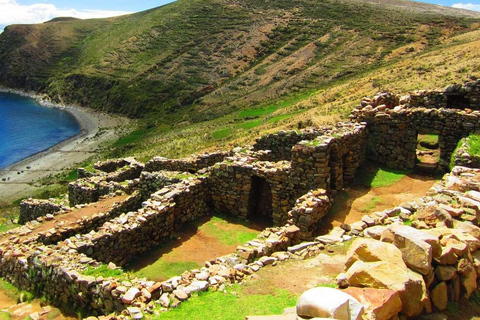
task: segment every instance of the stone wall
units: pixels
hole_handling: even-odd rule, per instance
[[[206,153],[198,155],[194,155],[188,158],[180,159],[169,159],[161,157],[155,157],[151,160],[146,163],[145,167],[145,171],[152,172],[166,170],[170,171],[174,171],[194,173],[200,170],[211,166],[219,162],[223,161],[225,157],[232,155],[231,151],[229,152],[218,151],[213,153]]]
[[[415,165],[416,157],[417,137],[419,133],[439,134],[440,160],[440,165],[447,170],[452,154],[460,139],[480,129],[480,112],[467,110],[411,108],[407,106],[396,106],[391,109],[384,106],[374,107],[369,105],[353,111],[352,118],[356,120],[368,123],[367,157],[371,160],[388,167],[400,169],[412,169]]]
[[[57,214],[63,211],[68,210],[68,208],[62,205],[53,202],[48,200],[40,200],[30,198],[25,200],[20,203],[20,207],[19,224],[23,224],[29,221],[36,220],[37,218],[46,216],[48,214]]]
[[[57,226],[44,232],[39,233],[35,239],[30,239],[46,244],[54,244],[64,240],[77,234],[86,234],[99,228],[112,219],[129,212],[138,210],[141,206],[143,200],[142,196],[139,192],[135,192],[120,203],[114,204],[111,210],[106,212],[102,212],[86,217],[81,218],[73,224],[69,224],[68,226]]]
[[[303,140],[312,140],[316,137],[323,134],[315,129],[306,129],[301,131],[291,130],[285,131],[281,131],[263,136],[258,138],[253,146],[253,151],[266,150],[271,150],[269,161],[280,161],[284,160],[287,161],[291,160],[292,154],[292,148],[298,143]]]
[[[113,193],[118,190],[123,190],[126,188],[119,183],[112,181],[108,182],[105,180],[105,176],[94,176],[88,178],[80,179],[74,182],[70,183],[68,188],[69,202],[71,207],[76,205],[97,202],[100,197]]]
[[[143,171],[140,176],[138,189],[142,196],[144,200],[147,200],[151,195],[165,186],[177,183],[182,180],[178,177],[182,177],[181,173],[174,171],[165,171],[153,172]]]
[[[322,219],[328,212],[331,206],[331,200],[326,190],[322,189],[318,189],[309,192],[305,195],[297,199],[295,207],[288,213],[289,220],[289,224],[298,226],[300,230],[300,238],[303,240],[310,240],[313,238],[313,234]]]
[[[365,124],[359,123],[339,123],[336,127],[324,128],[324,134],[311,141],[303,141],[293,147],[292,154],[292,169],[290,180],[296,187],[297,192],[294,197],[296,198],[314,189],[320,188],[335,192],[352,182],[358,168],[365,158],[365,149],[367,137]]]
[[[126,158],[122,159],[117,159],[98,162],[93,165],[97,171],[93,173],[87,172],[81,168],[79,170],[79,179],[69,184],[69,196],[70,206],[81,204],[96,202],[102,196],[121,190],[128,193],[132,193],[131,185],[127,182],[139,178],[141,173],[144,169],[144,165],[133,158]]]
[[[144,252],[172,237],[173,233],[187,223],[209,213],[208,201],[209,197],[206,187],[205,178],[198,178],[193,180],[186,181],[166,187],[153,194],[150,199],[142,204],[142,208],[135,212],[129,212],[107,222],[96,232],[70,238],[69,240],[79,251],[99,261],[107,263],[112,262],[122,266]]]
[[[295,191],[291,183],[289,183],[290,171],[290,163],[285,161],[275,162],[267,162],[257,161],[253,158],[246,157],[242,158],[229,158],[224,162],[218,164],[212,168],[209,180],[209,188],[211,195],[213,207],[216,211],[250,219],[263,218],[273,221],[273,225],[283,225],[287,219],[287,213],[294,204],[294,200],[292,196]]]
[[[476,110],[480,110],[480,80],[476,80],[460,84],[450,85],[445,90],[419,91],[411,94],[409,103],[410,107],[441,108],[469,109]]]

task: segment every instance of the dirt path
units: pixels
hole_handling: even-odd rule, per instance
[[[435,178],[410,174],[397,182],[389,186],[376,188],[370,188],[358,184],[338,193],[335,198],[335,202],[330,212],[324,220],[318,234],[326,234],[334,227],[339,226],[343,223],[349,224],[360,220],[366,214],[395,207],[406,201],[410,201],[425,195],[437,179]]]
[[[125,200],[129,195],[119,195],[121,196],[110,197],[104,200],[99,201],[88,205],[82,208],[78,209],[74,209],[69,213],[56,216],[53,220],[43,222],[36,228],[32,230],[32,232],[23,237],[30,237],[39,233],[44,232],[59,225],[60,223],[64,223],[64,227],[75,225],[78,220],[83,217],[88,217],[96,214],[102,212],[107,212],[111,210],[112,206],[115,202],[121,202]],[[0,237],[0,244],[12,235],[7,234]]]

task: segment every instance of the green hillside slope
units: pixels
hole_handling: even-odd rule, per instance
[[[79,104],[134,117],[147,117],[154,124],[198,121],[212,119],[271,100],[305,94],[335,80],[346,79],[385,64],[430,50],[447,38],[474,29],[479,21],[479,15],[466,11],[450,9],[402,0],[361,1],[357,0],[282,0],[270,1],[248,0],[180,0],[169,5],[136,14],[108,19],[80,20],[62,19],[36,25],[15,25],[7,27],[0,37],[0,85],[37,91],[46,94],[54,101]]]

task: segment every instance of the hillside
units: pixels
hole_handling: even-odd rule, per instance
[[[56,102],[74,103],[130,116],[148,118],[151,126],[167,125],[213,119],[253,106],[261,105],[273,100],[305,96],[336,81],[350,79],[370,70],[432,50],[453,36],[473,30],[478,26],[480,14],[472,12],[400,0],[363,1],[359,0],[295,1],[285,0],[269,1],[247,0],[180,0],[171,4],[136,14],[108,19],[80,20],[59,19],[38,25],[15,25],[7,27],[0,37],[0,85],[37,91],[46,94]]]

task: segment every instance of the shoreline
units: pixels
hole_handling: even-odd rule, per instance
[[[45,149],[36,152],[12,164],[0,169],[0,173],[4,171],[12,171],[12,168],[18,166],[22,166],[22,163],[27,163],[46,155],[59,149],[64,146],[74,142],[91,133],[95,130],[98,129],[86,113],[78,107],[72,106],[67,106],[51,103],[41,98],[40,95],[19,90],[0,87],[0,93],[10,93],[33,99],[42,107],[57,109],[67,112],[74,117],[80,128],[80,132]]]
[[[129,119],[119,116],[115,116],[90,109],[71,105],[64,105],[56,104],[46,100],[40,95],[36,93],[1,87],[0,92],[16,94],[34,99],[43,107],[60,109],[70,113],[76,120],[80,127],[79,133],[48,148],[40,151],[4,168],[0,169],[0,201],[9,201],[16,198],[33,195],[38,188],[38,180],[67,171],[99,153],[99,149],[105,144],[116,139],[121,135],[118,131],[130,123]]]

